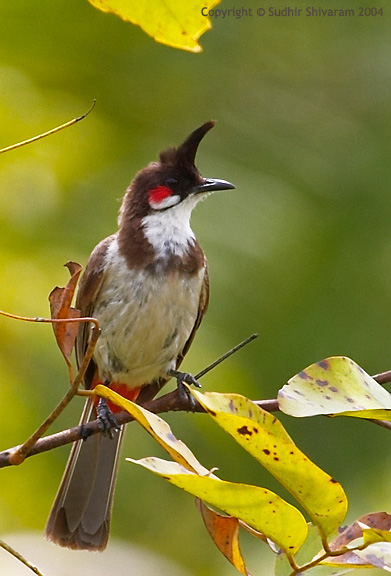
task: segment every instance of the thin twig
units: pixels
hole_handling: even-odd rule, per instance
[[[371,377],[375,380],[375,381],[381,384],[387,383],[391,382],[391,370],[389,370],[375,375]]]
[[[0,149],[0,154],[20,147],[31,143],[45,137],[53,134],[78,122],[86,117],[92,110],[95,106],[97,100],[94,100],[92,105],[88,111],[80,116],[69,121],[46,132],[33,137],[18,143],[8,146],[4,148]]]
[[[10,453],[9,457],[12,464],[17,465],[21,464],[27,456],[31,454],[33,448],[38,441],[62,412],[78,392],[79,386],[83,379],[100,333],[99,322],[94,318],[79,318],[75,319],[54,319],[49,321],[47,318],[41,320],[47,322],[59,322],[63,321],[93,322],[94,325],[91,331],[91,336],[89,344],[81,365],[75,378],[67,392],[52,412],[31,436],[20,446]]]
[[[94,420],[85,424],[74,427],[39,439],[24,457],[27,458],[68,444],[94,434],[101,433],[101,429],[98,420]],[[193,404],[187,396],[183,395],[178,395],[177,389],[158,398],[145,403],[143,407],[153,413],[158,414],[176,411],[190,411],[198,413],[205,413],[204,408],[198,403]],[[11,466],[17,464],[13,460],[12,456],[20,447],[17,446],[0,452],[0,468]],[[119,425],[127,424],[135,420],[126,411],[122,411],[116,414],[116,419]],[[277,406],[277,400],[262,400],[255,403],[269,412],[271,408]]]
[[[23,457],[26,458],[70,443],[79,440],[87,435],[93,435],[101,432],[99,421],[95,420],[81,426],[77,426],[35,441],[25,454],[26,443],[23,445]],[[190,411],[204,414],[204,409],[197,401],[191,400],[185,395],[179,395],[177,389],[160,397],[144,403],[143,407],[156,414],[174,411]],[[74,382],[76,389],[83,377],[93,352],[94,345],[99,335],[99,328],[95,325],[92,331],[91,343]],[[0,452],[0,468],[21,463],[14,461],[14,456],[22,447],[19,446]],[[198,374],[198,378],[236,351],[255,338],[256,336],[252,335]],[[276,412],[280,410],[277,399],[254,400],[254,404],[269,412]],[[124,410],[115,415],[119,426],[130,422],[134,419]],[[71,388],[54,412],[58,416],[57,410],[62,411],[74,394]],[[387,371],[372,377],[381,382],[391,381],[391,371]],[[368,421],[391,430],[391,422],[379,420],[368,419]],[[93,318],[73,319],[78,322],[82,320],[96,322]],[[46,319],[37,319],[37,321],[51,321]],[[62,321],[72,321],[70,318]]]
[[[26,559],[16,550],[13,548],[8,544],[2,540],[0,540],[0,547],[7,551],[9,553],[28,568],[35,574],[38,576],[44,576],[43,574],[36,566],[32,564]]]
[[[34,448],[47,430],[69,403],[76,394],[91,394],[91,391],[78,391],[79,386],[83,379],[94,351],[96,343],[100,335],[99,322],[93,317],[56,319],[22,317],[0,311],[5,316],[27,321],[51,323],[58,322],[90,322],[94,323],[86,353],[77,374],[68,391],[53,411],[24,444],[0,454],[0,468],[1,466],[1,456],[4,456],[6,462],[9,461],[9,465],[19,465],[29,456],[38,452]],[[185,396],[181,398],[175,389],[174,393],[170,393],[156,400],[145,404],[145,407],[151,411],[185,410],[198,411],[205,411],[198,402],[195,407],[190,403],[190,399]],[[56,438],[53,445],[52,440],[48,440],[50,448],[47,448],[48,444],[42,441],[40,443],[40,452],[48,449],[80,439],[81,427],[76,427],[71,434],[52,435]],[[258,336],[254,334],[233,348],[198,374],[197,376],[200,377]],[[88,424],[83,425],[83,436],[94,434],[101,430],[96,420]],[[119,426],[129,422],[134,419],[126,412],[121,412],[116,416]]]
[[[14,314],[0,310],[0,315],[13,319],[29,322],[40,323],[59,323],[90,322],[94,324],[99,328],[99,323],[97,319],[93,317],[81,317],[57,318],[33,317],[28,317]]]
[[[259,336],[256,332],[250,336],[234,347],[221,356],[216,360],[205,368],[195,375],[195,379],[198,380],[208,372],[210,371],[229,357],[245,346]]]
[[[384,420],[372,419],[368,418],[366,420],[374,424],[389,430],[391,430],[391,422],[389,421]]]

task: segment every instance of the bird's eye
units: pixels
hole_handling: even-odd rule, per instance
[[[170,177],[165,180],[165,185],[172,189],[176,188],[179,183],[179,181],[177,178],[173,177]]]

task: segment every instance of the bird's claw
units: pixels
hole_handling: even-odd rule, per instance
[[[185,385],[186,384],[193,385],[201,389],[201,384],[197,381],[195,377],[188,373],[184,372],[179,372],[175,370],[171,370],[170,375],[176,378],[179,397],[183,399],[188,401],[190,410],[194,412],[197,402],[189,390]]]
[[[115,416],[112,412],[107,404],[106,400],[104,398],[100,398],[96,410],[100,429],[103,433],[111,438],[113,437],[113,431],[119,431],[120,427]]]

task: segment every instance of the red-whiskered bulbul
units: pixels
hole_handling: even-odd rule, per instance
[[[83,316],[93,316],[99,320],[101,334],[85,376],[85,387],[89,389],[102,382],[133,401],[152,398],[173,375],[180,382],[188,376],[177,371],[190,346],[208,305],[209,285],[206,258],[190,226],[191,212],[198,202],[214,191],[235,188],[229,182],[217,179],[203,178],[194,164],[197,147],[204,136],[215,124],[211,120],[198,128],[177,148],[170,148],[160,154],[159,161],[151,163],[137,174],[125,193],[118,220],[119,230],[98,244],[90,256],[78,290],[76,305]],[[46,537],[59,545],[75,549],[103,550],[107,544],[120,445],[124,427],[111,438],[107,435],[97,434],[74,444],[46,526]],[[79,365],[88,345],[90,328],[85,324],[81,324],[76,341],[76,357]],[[94,418],[94,404],[88,399],[80,423],[84,423]]]

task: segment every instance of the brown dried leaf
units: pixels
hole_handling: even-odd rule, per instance
[[[246,568],[244,560],[241,553],[239,542],[239,523],[238,519],[231,516],[226,516],[218,513],[209,507],[201,500],[197,499],[197,506],[201,513],[205,525],[213,541],[221,552],[235,567],[238,571],[246,576],[250,576]]]
[[[330,549],[334,551],[348,545],[355,540],[363,537],[367,540],[377,534],[377,538],[374,538],[373,541],[387,541],[391,530],[391,516],[385,512],[378,512],[374,513],[370,513],[361,517],[356,521],[344,529],[330,544]],[[334,565],[352,565],[356,567],[369,567],[372,565],[365,556],[356,554],[355,551],[349,551],[344,554],[334,557],[325,559],[321,564]]]
[[[354,540],[363,536],[363,529],[368,528],[390,531],[391,529],[391,516],[385,512],[368,513],[361,517],[356,521],[344,529],[330,544],[330,549],[335,550],[347,545]]]
[[[65,288],[56,287],[50,294],[49,298],[51,314],[51,319],[79,318],[81,315],[80,311],[71,307],[71,304],[82,268],[78,263],[73,262],[69,262],[65,264],[71,275],[70,279]],[[73,349],[78,328],[78,322],[69,323],[60,322],[52,324],[57,343],[69,367],[70,365],[70,358]]]

